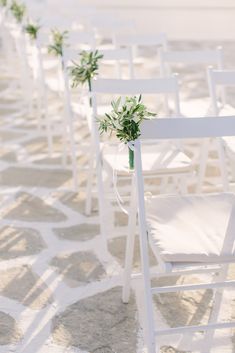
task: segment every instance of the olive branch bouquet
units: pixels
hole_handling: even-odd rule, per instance
[[[10,7],[10,10],[15,19],[16,19],[17,23],[22,23],[24,17],[26,13],[26,8],[25,4],[17,2],[16,0],[13,0]]]
[[[82,51],[80,54],[80,61],[79,63],[73,62],[73,66],[69,67],[69,73],[72,80],[72,86],[73,88],[78,86],[79,85],[83,85],[87,83],[88,85],[89,92],[91,92],[91,83],[92,79],[98,75],[98,71],[99,67],[98,63],[100,59],[102,59],[103,55],[101,54],[96,50],[94,51]],[[91,98],[90,97],[90,107],[92,104]]]
[[[32,40],[36,40],[38,35],[38,33],[41,27],[39,24],[28,23],[24,28],[25,32],[29,35]]]
[[[52,35],[52,42],[48,47],[48,53],[57,56],[62,56],[63,54],[63,49],[66,44],[66,40],[68,37],[68,31],[65,31],[61,32],[57,29],[54,29],[51,31]]]
[[[0,6],[2,7],[6,7],[7,5],[7,0],[0,0]]]
[[[118,139],[126,144],[137,139],[141,134],[140,130],[140,126],[143,120],[146,120],[156,116],[156,114],[148,111],[146,106],[142,103],[142,99],[141,95],[138,97],[126,97],[124,103],[120,104],[122,100],[120,96],[116,101],[111,101],[112,110],[110,113],[106,113],[104,117],[98,119],[99,127],[100,134],[106,133],[115,134]],[[134,152],[128,145],[129,153],[129,165],[130,169],[134,169]]]

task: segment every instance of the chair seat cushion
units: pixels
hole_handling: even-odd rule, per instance
[[[235,195],[231,193],[223,193],[219,194],[177,196],[160,196],[151,198],[146,204],[147,224],[150,241],[155,250],[165,262],[194,262],[198,263],[235,262],[235,252],[234,248],[235,230]]]
[[[178,149],[173,145],[161,146],[159,143],[154,145],[146,145],[142,147],[142,164],[144,175],[149,174],[156,173],[160,174],[169,173],[187,173],[191,171],[193,167],[191,159],[183,152]],[[103,158],[106,163],[113,169],[117,170],[119,174],[125,174],[129,170],[128,163],[128,155],[127,146],[123,151],[118,151],[117,148],[105,147]]]

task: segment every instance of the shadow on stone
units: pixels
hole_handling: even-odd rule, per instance
[[[160,353],[191,353],[190,351],[186,351],[178,350],[174,348],[171,346],[163,346],[162,348],[161,346]]]
[[[63,278],[67,285],[71,287],[76,287],[82,285],[80,284],[89,283],[94,281],[98,281],[105,276],[105,271],[102,265],[96,257],[95,255],[90,252],[77,252],[73,253],[60,254],[52,259],[51,264]]]
[[[11,207],[11,204],[6,212],[5,217],[11,219],[32,222],[58,222],[66,220],[67,218],[62,212],[45,203],[42,199],[33,195],[23,192],[16,194],[16,200]]]
[[[67,182],[71,177],[71,173],[70,171],[55,169],[57,170],[48,170],[29,168],[10,167],[1,172],[0,185],[17,186],[21,185],[23,186],[34,187],[38,186],[42,187],[55,188],[59,187]]]
[[[0,230],[0,260],[6,260],[24,256],[28,256],[36,254],[43,250],[43,249],[47,247],[40,235],[36,230],[31,229],[19,228],[15,228],[6,226]]]
[[[34,310],[41,309],[45,307],[49,304],[53,302],[52,294],[50,290],[45,283],[41,280],[39,276],[34,273],[26,266],[18,266],[20,267],[8,269],[4,271],[0,271],[0,294],[6,297],[19,302],[25,306],[27,306]]]
[[[98,235],[100,232],[100,228],[98,224],[81,224],[77,225],[65,228],[55,228],[54,231],[58,237],[62,240],[77,241],[86,241],[91,239]]]
[[[128,305],[122,303],[121,298],[121,288],[117,287],[89,298],[84,299],[70,306],[62,313],[53,319],[52,333],[55,343],[66,347],[73,346],[92,353],[119,353],[136,352],[137,348],[137,334],[138,330],[137,315],[137,310],[135,300],[133,294]]]
[[[119,236],[121,237],[114,238],[110,240],[109,241],[108,247],[109,251],[117,260],[119,264],[123,267],[124,267],[125,252],[126,242],[126,237],[124,236]],[[140,268],[140,248],[138,236],[136,236],[135,239],[134,258],[133,265],[133,269],[135,270],[139,270]],[[149,251],[149,255],[150,265],[152,266],[156,265],[156,259],[154,255],[151,250],[150,248]]]
[[[20,341],[22,337],[22,334],[16,323],[15,319],[9,315],[5,313],[0,311],[0,345],[5,345],[14,344]]]
[[[83,192],[79,193],[67,193],[61,196],[60,198],[60,202],[61,202],[76,212],[80,213],[81,214],[85,214],[85,206],[86,194]],[[97,198],[92,198],[92,206],[91,215],[96,215],[98,210],[98,202]]]
[[[169,326],[172,327],[190,325],[206,324],[208,320],[212,302],[213,294],[212,290],[198,290],[196,291],[189,291],[174,293],[167,293],[154,296],[154,300],[159,310]],[[171,277],[166,277],[156,280],[152,281],[153,286],[160,286],[180,284],[182,281],[182,277],[173,278]],[[184,277],[184,283],[197,283],[200,281],[195,277],[188,278]]]

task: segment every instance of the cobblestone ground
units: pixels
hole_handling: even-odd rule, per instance
[[[0,160],[0,211],[1,215],[0,238],[0,353],[145,353],[146,349],[143,339],[143,319],[142,280],[133,280],[131,300],[128,306],[121,303],[122,271],[125,245],[126,219],[117,209],[114,214],[110,208],[107,218],[113,220],[115,228],[110,225],[108,256],[103,251],[101,241],[96,199],[94,199],[92,214],[88,217],[84,214],[85,200],[84,187],[77,192],[71,191],[71,170],[62,166],[60,155],[61,142],[59,136],[55,140],[55,152],[52,158],[48,157],[45,131],[37,131],[37,121],[22,110],[20,93],[14,86],[18,79],[13,68],[6,69],[7,63],[2,59],[0,63],[1,68],[0,83],[1,92],[0,99],[0,137],[1,141]],[[157,326],[163,327],[206,322],[210,311],[212,295],[211,291],[197,291],[188,293],[163,295],[154,299]],[[162,353],[183,353],[210,352],[202,349],[206,340],[201,332],[194,336],[184,336],[164,337],[159,343]],[[182,99],[190,99],[193,103],[206,100],[208,95],[202,75],[193,75],[179,67],[179,71],[185,78]],[[228,353],[235,352],[235,341],[230,330],[225,330],[216,334],[213,342],[212,353]],[[221,320],[235,318],[235,308],[234,293],[225,291]],[[226,63],[227,67],[233,67],[234,47],[228,43],[224,43]],[[198,282],[198,277],[162,279],[160,283]],[[183,44],[171,43],[176,48],[215,46],[215,43],[196,44],[188,43]],[[134,265],[135,271],[140,267],[139,248],[137,241]],[[153,66],[147,58],[144,66],[150,75],[155,73]],[[78,157],[78,162],[85,165],[86,161],[82,153]],[[199,82],[197,86],[191,85],[192,78],[198,78]],[[83,183],[86,178],[86,173],[82,171],[81,176]],[[233,94],[229,92],[229,101],[233,104]],[[59,116],[59,104],[58,109],[54,111],[54,115]],[[55,95],[51,95],[54,102],[58,102]],[[230,273],[232,278],[235,272],[232,267]],[[182,107],[186,109],[190,106],[185,103]],[[151,264],[155,263],[151,253]]]

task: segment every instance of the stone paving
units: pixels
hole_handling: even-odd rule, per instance
[[[9,103],[9,98],[4,95],[0,97],[0,137],[1,141],[0,164],[0,211],[1,217],[0,242],[0,353],[145,353],[146,349],[143,339],[143,322],[142,284],[141,280],[133,280],[131,300],[127,306],[121,302],[121,286],[125,244],[126,218],[116,209],[115,214],[110,215],[115,227],[110,226],[109,252],[107,256],[102,249],[97,208],[97,199],[93,204],[93,210],[90,218],[85,215],[85,200],[84,187],[78,192],[71,191],[71,169],[62,167],[60,154],[48,158],[45,133],[37,131],[35,120],[20,112],[17,106],[20,102],[16,92],[11,92],[14,105]],[[205,323],[210,312],[212,295],[211,291],[198,291],[187,293],[162,295],[154,298],[157,325],[164,327],[185,324]],[[204,337],[201,332],[193,337],[176,335],[163,338],[159,341],[162,353],[190,353],[203,352]],[[235,340],[230,330],[226,330],[216,333],[211,353],[235,353]],[[226,291],[221,319],[231,319],[235,317],[235,307],[234,294]],[[198,282],[198,277],[188,278],[162,278],[160,283]],[[134,265],[135,272],[140,268],[139,247],[136,241]],[[233,46],[225,43],[226,56],[232,60]],[[0,88],[7,87],[10,77],[0,77]],[[151,265],[155,264],[154,254],[150,254]],[[195,98],[199,98],[194,88],[190,91]],[[232,267],[230,273],[232,277],[235,272]],[[183,92],[184,98],[188,89]],[[200,93],[205,91],[204,85]],[[57,147],[61,144],[57,139]],[[2,59],[1,66],[5,65]]]

